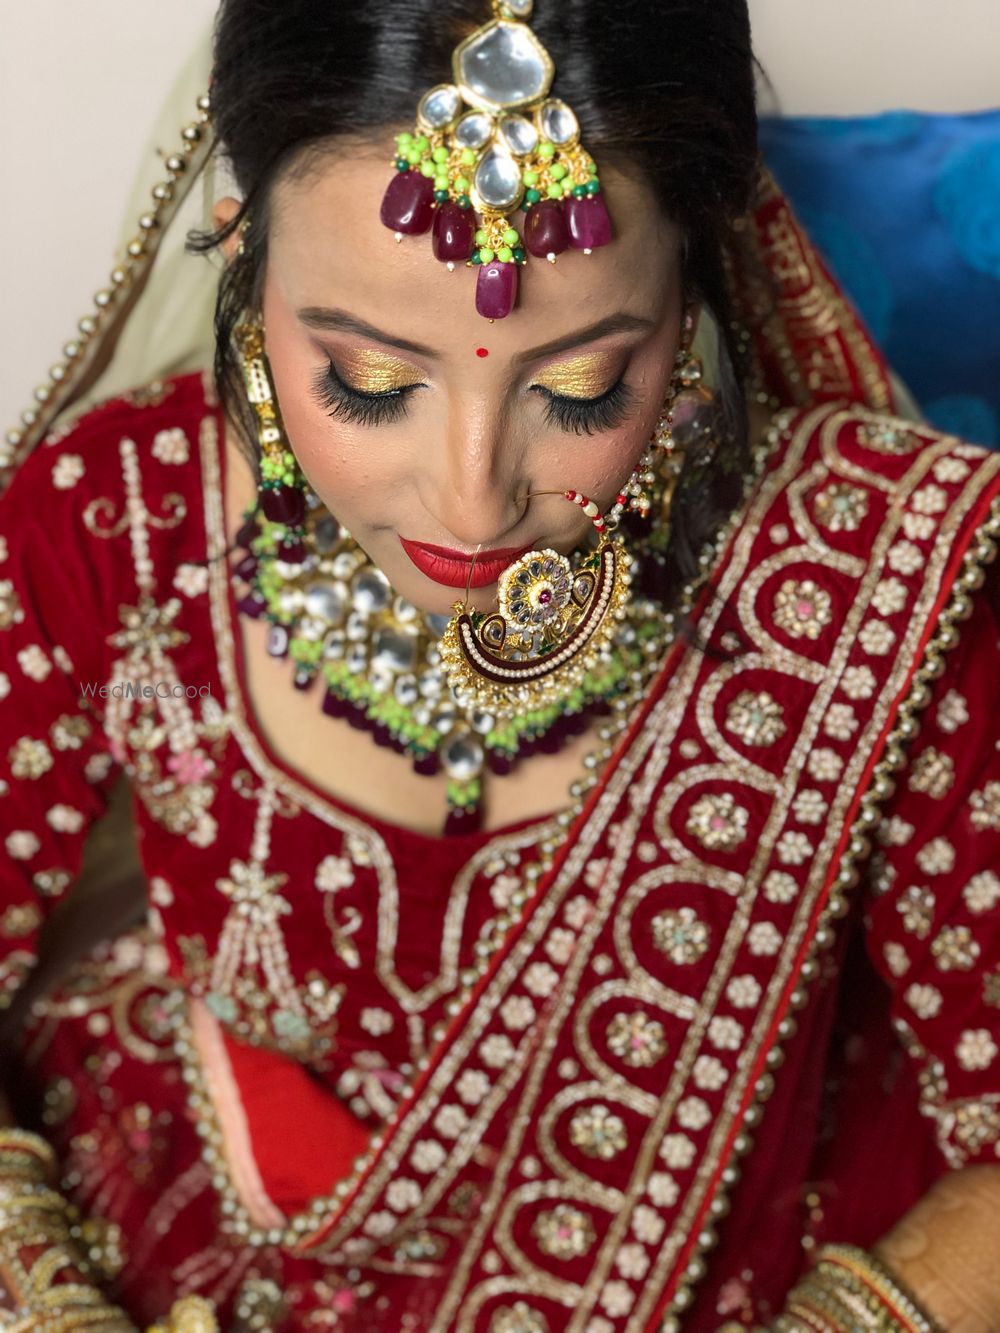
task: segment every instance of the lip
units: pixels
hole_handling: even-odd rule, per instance
[[[529,546],[484,551],[477,555],[408,540],[400,536],[399,540],[405,552],[420,571],[435,582],[453,588],[481,588],[495,583],[506,568],[533,548]]]

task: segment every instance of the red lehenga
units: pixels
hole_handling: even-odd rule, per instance
[[[765,380],[790,405],[765,471],[742,511],[696,614],[706,651],[678,642],[521,919],[460,1012],[450,1005],[484,922],[505,909],[552,820],[447,841],[418,836],[346,808],[291,772],[268,750],[249,713],[222,522],[221,412],[201,376],[181,377],[100,407],[22,461],[0,505],[0,676],[3,986],[19,985],[47,910],[77,874],[85,836],[123,770],[130,776],[150,904],[147,926],[105,945],[33,1014],[24,1052],[39,1081],[41,1126],[61,1152],[67,1190],[90,1217],[112,1290],[137,1322],[153,1320],[186,1291],[216,1300],[222,1328],[254,1314],[257,1328],[486,1333],[631,1333],[665,1326],[701,1331],[768,1321],[819,1242],[873,1243],[943,1172],[1000,1155],[1000,736],[995,701],[1000,661],[996,583],[983,582],[1000,522],[1000,457],[895,419],[886,371],[777,197],[767,197],[743,237],[780,281],[780,299],[742,270]],[[138,684],[137,699],[85,689]]]

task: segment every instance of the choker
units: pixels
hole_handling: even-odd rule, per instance
[[[268,621],[267,652],[293,663],[292,685],[303,692],[323,681],[322,711],[371,733],[376,743],[408,756],[417,774],[447,776],[443,832],[449,836],[480,828],[483,778],[487,772],[500,776],[534,753],[555,753],[598,717],[614,712],[643,689],[662,660],[674,620],[651,597],[633,593],[611,638],[594,665],[560,697],[548,698],[536,707],[506,718],[474,707],[449,686],[441,651],[451,617],[422,612],[394,591],[383,574],[307,485],[299,549],[288,553],[286,525],[268,520],[258,509],[247,510],[235,544],[246,552],[232,573],[248,587],[236,597],[240,614]],[[633,582],[641,588],[643,563],[657,563],[657,553],[651,548],[633,556]],[[656,531],[658,547],[666,534]]]

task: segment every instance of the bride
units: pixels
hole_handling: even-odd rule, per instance
[[[9,1328],[490,1331],[997,1329],[1000,1192],[1000,739],[996,718],[1000,458],[905,419],[885,363],[759,162],[746,4],[563,0],[369,0],[362,6],[223,0],[211,76],[109,288],[7,445],[0,515],[0,780],[5,1083],[10,1127],[0,1132],[0,1250]],[[186,325],[179,292],[215,305],[215,364],[108,393],[126,348],[157,338],[150,300],[169,275],[173,347]],[[163,268],[185,196],[223,158],[232,178],[188,248],[220,259]]]

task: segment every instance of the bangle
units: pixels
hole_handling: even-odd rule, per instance
[[[856,1246],[828,1244],[820,1248],[813,1268],[801,1279],[787,1296],[784,1313],[773,1326],[779,1333],[860,1333],[945,1333],[941,1325],[923,1309],[910,1291],[872,1254]]]

